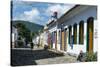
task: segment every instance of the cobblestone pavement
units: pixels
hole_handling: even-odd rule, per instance
[[[62,53],[57,53],[52,51],[46,50],[41,49],[43,48],[39,48],[35,47],[35,49],[32,49],[32,50],[28,48],[27,49],[23,48],[17,49],[11,49],[11,64],[12,66],[16,66],[31,65],[40,65],[49,64],[53,64],[68,63],[72,63],[77,62],[75,57],[67,55],[63,55]]]
[[[50,64],[55,64],[68,63],[73,63],[77,62],[75,57],[74,57],[67,55],[65,56],[58,57],[45,59],[37,60],[36,59],[36,63],[41,64],[39,65]]]

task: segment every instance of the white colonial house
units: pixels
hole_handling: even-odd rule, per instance
[[[39,35],[35,36],[32,40],[35,45],[39,44]]]
[[[48,29],[46,25],[45,25],[43,30],[44,31],[38,34],[40,35],[36,35],[32,40],[35,45],[38,45],[39,43],[39,46],[44,47],[44,45],[48,45],[48,31],[47,33]]]
[[[47,23],[49,33],[47,34],[51,37],[49,38],[48,38],[50,42],[47,44],[51,46],[51,49],[55,49],[61,51],[65,53],[72,53],[78,55],[80,51],[87,52],[97,52],[98,45],[97,38],[98,27],[97,16],[97,6],[93,5],[94,6],[90,5],[91,6],[87,5],[76,5],[72,8],[59,18],[55,20],[50,21],[48,24]]]
[[[12,46],[11,44],[12,48],[15,48],[15,45],[18,43],[16,42],[18,39],[18,34],[17,27],[16,29],[13,25],[12,27],[12,34],[11,32],[12,39],[11,37],[12,41],[11,39]]]

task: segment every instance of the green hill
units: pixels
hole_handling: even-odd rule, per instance
[[[10,22],[13,24],[11,25],[14,25],[18,23],[22,23],[25,24],[28,29],[32,32],[38,32],[38,31],[43,29],[44,26],[31,22],[27,21],[18,20]]]

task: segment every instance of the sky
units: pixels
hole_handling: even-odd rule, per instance
[[[53,13],[53,12],[57,11],[58,13],[58,18],[59,18],[66,12],[74,6],[76,5],[74,4],[69,4],[57,3],[53,3],[39,2],[29,1],[15,0],[11,0],[13,1],[12,4],[13,4],[12,9],[12,20],[19,20],[30,21],[30,22],[38,24],[43,25],[47,24],[50,20]]]

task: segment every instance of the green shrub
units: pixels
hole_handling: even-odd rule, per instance
[[[91,53],[87,52],[86,55],[86,62],[93,61],[97,61],[97,52],[95,53]]]

